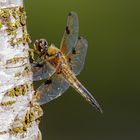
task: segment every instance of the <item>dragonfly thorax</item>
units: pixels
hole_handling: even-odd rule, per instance
[[[54,68],[56,68],[57,73],[61,73],[62,71],[62,65],[64,64],[68,65],[67,62],[67,60],[64,55],[61,51],[61,50],[54,46],[54,45],[50,45],[52,46],[48,47],[46,55],[46,61],[50,63]]]
[[[52,44],[52,45],[48,47],[47,52],[48,57],[51,56],[49,57],[54,56],[58,57],[57,56],[57,54],[58,56],[61,51],[56,47],[54,47],[56,46]]]

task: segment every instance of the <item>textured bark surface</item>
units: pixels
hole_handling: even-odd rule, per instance
[[[28,52],[30,40],[27,32],[26,25],[26,14],[23,7],[23,0],[0,0],[0,140],[42,140],[41,136],[40,131],[38,127],[39,121],[38,119],[43,115],[42,110],[39,105],[36,101],[35,96],[35,92],[32,83],[33,83],[32,78],[32,73],[30,64],[29,59],[29,54]]]

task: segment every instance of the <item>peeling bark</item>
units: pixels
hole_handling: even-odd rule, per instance
[[[26,27],[26,14],[23,7],[23,0],[0,0],[0,140],[41,140],[41,134],[39,128],[38,129],[39,119],[43,113],[41,108],[35,99],[35,92],[32,84],[33,82],[32,77],[32,73],[30,64],[29,59],[29,52],[28,54],[30,39]]]

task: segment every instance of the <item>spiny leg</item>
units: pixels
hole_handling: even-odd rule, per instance
[[[29,49],[29,53],[31,66],[33,74],[33,81],[37,81],[41,80],[46,79],[54,72],[54,69],[50,66],[48,62],[47,62],[41,58],[41,54],[39,53],[38,52],[36,48],[37,48],[36,46],[36,42],[38,41],[36,41],[33,46],[35,47],[33,49]]]

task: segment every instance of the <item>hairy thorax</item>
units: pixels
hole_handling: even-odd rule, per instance
[[[57,73],[61,73],[62,71],[62,67],[63,65],[67,65],[67,60],[61,51],[57,48],[53,46],[49,47],[47,52],[48,54],[47,58],[48,56],[48,60],[47,60],[55,69],[56,67]]]

